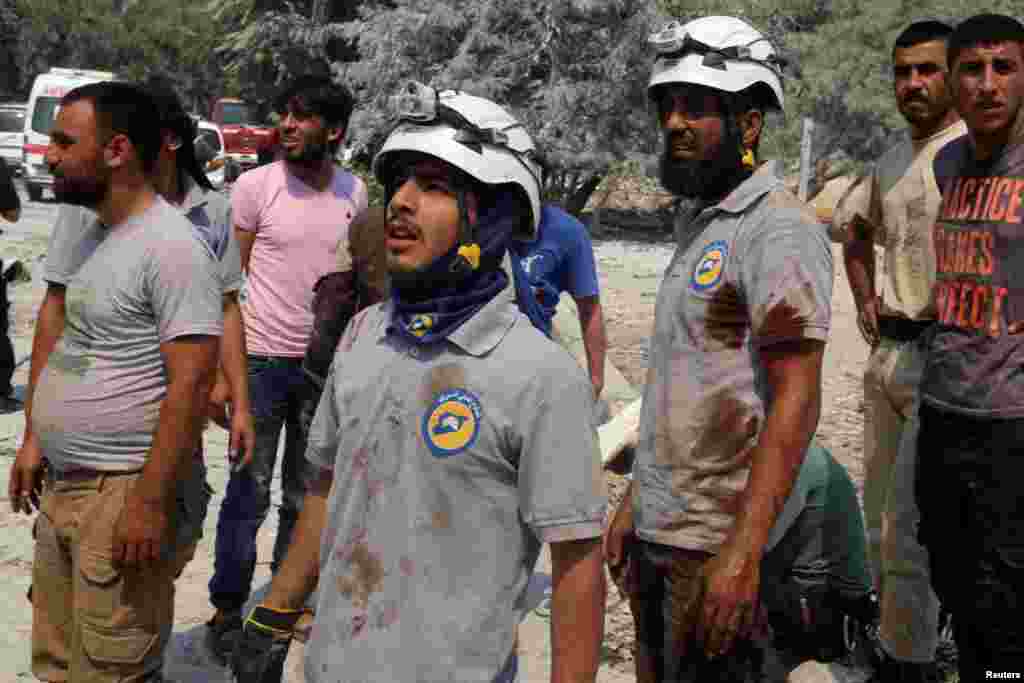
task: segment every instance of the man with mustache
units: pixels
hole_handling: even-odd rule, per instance
[[[237,406],[228,425],[222,406],[218,420],[231,433],[229,454],[238,450],[242,463],[250,459],[253,439],[252,418],[248,410],[244,342],[238,296],[242,281],[239,251],[233,235],[228,199],[215,191],[203,171],[197,147],[195,124],[172,89],[166,84],[155,82],[148,85],[147,92],[154,101],[159,115],[160,145],[153,173],[153,187],[166,202],[182,211],[189,221],[191,231],[200,236],[219,263],[223,298],[224,329],[219,352],[219,366]],[[48,246],[44,270],[47,289],[37,315],[26,405],[28,420],[20,454],[12,470],[11,489],[18,490],[21,481],[35,481],[41,464],[39,441],[31,427],[32,397],[40,374],[64,329],[67,312],[65,304],[67,287],[76,273],[109,236],[109,229],[97,219],[96,213],[87,207],[67,204],[61,206]],[[180,533],[191,533],[196,545],[201,538],[209,497],[205,481],[205,466],[201,436],[197,436],[192,472],[198,483],[188,503],[190,516],[188,528],[181,528]]]
[[[915,538],[919,516],[913,492],[915,454],[917,395],[924,359],[919,335],[936,320],[930,292],[936,275],[932,231],[942,198],[931,166],[938,150],[967,130],[953,106],[947,87],[946,41],[953,28],[940,21],[924,20],[910,24],[896,39],[892,53],[895,96],[901,113],[909,125],[909,135],[879,160],[873,173],[850,191],[839,204],[833,218],[832,239],[842,242],[847,275],[857,306],[859,327],[872,350],[864,377],[865,404],[864,447],[865,464],[864,505],[873,572],[880,605],[880,674],[885,681],[928,681],[933,674],[938,635],[938,603],[930,583],[927,553]],[[881,277],[876,277],[876,244],[883,252]]]
[[[251,464],[231,473],[217,527],[215,570],[209,585],[211,602],[217,611],[209,623],[208,646],[219,658],[227,659],[242,626],[241,610],[249,595],[257,557],[256,536],[270,508],[270,493],[281,431],[285,429],[285,445],[282,457],[282,500],[271,568],[276,571],[287,547],[304,497],[309,469],[304,459],[310,402],[316,399],[315,387],[301,367],[314,324],[313,306],[314,284],[336,266],[338,243],[347,236],[350,222],[367,208],[367,191],[363,182],[337,165],[333,159],[343,140],[354,103],[347,89],[324,78],[302,76],[285,88],[275,105],[281,117],[278,126],[282,159],[242,174],[232,188],[232,211],[243,267],[248,273],[246,295],[242,305],[250,389],[249,401],[255,425],[255,445]]]
[[[925,341],[927,357],[922,382],[915,490],[921,514],[920,539],[928,550],[933,585],[940,601],[951,612],[961,682],[1020,676],[1024,669],[1024,623],[1020,622],[1024,597],[1024,508],[1021,504],[1022,452],[1024,441],[1024,336],[1024,282],[1020,277],[1024,207],[1024,25],[1008,15],[978,14],[959,24],[948,39],[947,59],[952,99],[967,128],[967,134],[946,145],[935,157],[934,173],[943,196],[934,229],[937,274],[933,292],[938,322]]]
[[[830,322],[832,260],[827,238],[812,212],[783,188],[776,163],[758,163],[757,152],[767,111],[783,109],[781,66],[775,47],[764,35],[739,18],[715,16],[672,25],[650,38],[658,53],[648,91],[656,106],[665,142],[661,171],[663,185],[694,203],[678,217],[675,233],[678,245],[658,294],[633,481],[607,533],[606,552],[613,572],[622,574],[635,622],[637,681],[748,681],[760,676],[761,585],[771,533],[791,492],[818,421],[822,359]]]
[[[46,155],[58,201],[92,209],[102,230],[85,229],[99,240],[71,274],[66,287],[66,318],[33,390],[30,417],[35,449],[23,445],[11,474],[11,494],[15,509],[29,512],[36,501],[40,510],[34,530],[32,666],[35,677],[45,681],[158,681],[173,621],[175,579],[192,555],[202,522],[196,506],[206,494],[201,470],[191,465],[216,367],[222,329],[222,280],[214,252],[182,213],[158,195],[153,179],[161,148],[161,115],[149,94],[127,83],[102,82],[75,88],[62,98]],[[41,502],[36,500],[40,454],[48,464]]]
[[[535,236],[540,217],[539,166],[532,157],[533,143],[517,120],[490,100],[411,83],[395,102],[399,121],[373,162],[388,199],[385,247],[391,290],[389,299],[354,316],[338,346],[310,432],[308,459],[319,473],[304,503],[294,540],[264,602],[250,613],[233,660],[238,681],[276,681],[297,618],[312,588],[320,581],[315,623],[304,656],[307,681],[483,681],[507,683],[517,680],[518,663],[514,642],[527,585],[543,543],[550,543],[553,571],[552,682],[594,681],[599,663],[605,592],[600,539],[605,504],[590,382],[572,357],[539,331],[518,307],[536,304],[528,288],[506,271],[518,267],[508,256],[510,241]]]

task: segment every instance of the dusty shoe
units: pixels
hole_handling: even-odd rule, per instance
[[[205,638],[206,647],[222,666],[226,666],[230,660],[235,644],[241,635],[243,626],[240,612],[227,612],[218,610],[207,624],[207,630]]]

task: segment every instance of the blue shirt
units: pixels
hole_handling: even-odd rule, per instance
[[[584,225],[561,209],[547,204],[543,209],[537,239],[517,248],[513,255],[518,258],[542,309],[549,330],[555,313],[561,293],[566,292],[576,298],[598,296],[599,285],[590,237]]]

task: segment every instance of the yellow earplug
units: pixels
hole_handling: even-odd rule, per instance
[[[479,269],[480,262],[481,250],[478,244],[474,243],[472,244],[462,246],[457,250],[458,255],[462,256],[471,266],[473,270]]]

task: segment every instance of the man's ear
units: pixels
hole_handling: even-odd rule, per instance
[[[479,211],[479,199],[477,193],[473,191],[467,191],[464,194],[468,219],[471,225],[475,227],[478,223]]]
[[[329,143],[338,142],[340,143],[344,138],[345,128],[338,126],[331,126],[327,128],[327,138]]]
[[[753,149],[756,145],[760,137],[763,128],[764,116],[760,110],[752,109],[740,114],[739,121],[743,146],[747,149]]]
[[[103,154],[106,165],[110,168],[118,168],[126,164],[131,157],[135,156],[136,151],[134,146],[127,136],[123,134],[115,134],[104,147]]]

